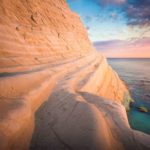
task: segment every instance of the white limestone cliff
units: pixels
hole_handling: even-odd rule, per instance
[[[82,150],[86,149],[93,150],[103,149],[104,150],[131,149],[135,148],[141,150],[150,149],[149,136],[143,133],[131,129],[128,123],[125,107],[127,108],[130,98],[127,87],[120,79],[115,71],[107,64],[107,60],[99,53],[96,52],[89,40],[86,30],[82,24],[78,15],[71,11],[64,0],[17,0],[13,1],[9,0],[1,0],[0,9],[0,142],[0,150],[25,150],[29,149],[34,150],[50,149],[55,150],[64,150],[69,149]]]

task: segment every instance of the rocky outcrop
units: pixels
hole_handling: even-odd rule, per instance
[[[132,148],[147,149],[150,147],[148,142],[149,137],[143,133],[133,131],[129,126],[125,110],[122,104],[125,104],[127,109],[130,98],[125,84],[120,80],[118,76],[107,63],[106,59],[100,54],[95,51],[88,38],[87,33],[81,22],[79,17],[75,13],[71,12],[64,0],[18,0],[14,1],[8,0],[1,0],[0,11],[0,102],[0,150],[15,150],[32,149],[51,149],[55,150],[66,149],[89,149],[93,150],[100,149],[127,149]]]

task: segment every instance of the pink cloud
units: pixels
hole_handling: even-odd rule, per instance
[[[136,58],[134,57],[150,58],[150,38],[142,38],[144,39],[140,39],[133,42],[129,41],[125,41],[117,40],[101,42],[95,42],[94,45],[98,51],[102,52],[106,57],[119,57]]]

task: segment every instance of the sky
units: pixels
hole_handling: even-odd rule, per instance
[[[80,17],[82,21],[88,32],[89,37],[93,44],[97,50],[102,52],[106,57],[119,57],[123,58],[125,57],[129,58],[129,57],[133,58],[137,57],[137,58],[141,57],[146,58],[144,57],[150,58],[150,0],[67,0],[67,2],[72,11],[76,12]]]

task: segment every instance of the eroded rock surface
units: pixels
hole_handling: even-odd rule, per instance
[[[134,148],[144,150],[150,148],[149,142],[150,140],[149,136],[137,131],[133,131],[129,126],[125,109],[123,105],[128,101],[128,91],[124,83],[120,80],[118,76],[107,63],[106,59],[100,54],[95,51],[88,38],[87,33],[78,16],[70,10],[64,0],[0,0],[0,11],[0,150],[24,150],[29,149],[34,150],[66,150],[70,149],[79,150],[96,150],[100,149],[107,150],[117,150]]]

